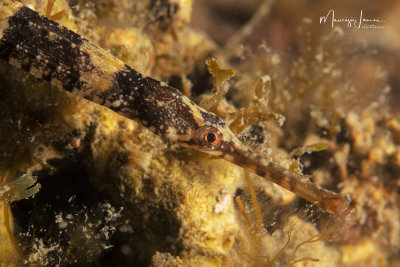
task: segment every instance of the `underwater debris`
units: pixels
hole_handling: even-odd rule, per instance
[[[82,205],[71,199],[70,205],[74,206],[70,213],[48,214],[46,210],[44,212],[49,216],[53,223],[49,229],[43,228],[36,229],[31,226],[27,232],[21,233],[17,236],[26,256],[24,262],[29,265],[50,266],[60,265],[61,266],[67,265],[72,263],[79,264],[94,262],[103,252],[110,250],[113,246],[111,243],[111,238],[115,233],[120,223],[122,209],[118,210],[107,202],[103,202],[91,208]]]

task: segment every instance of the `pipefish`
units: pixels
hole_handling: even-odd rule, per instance
[[[351,201],[350,195],[332,192],[314,184],[308,179],[263,158],[244,145],[218,116],[198,106],[177,89],[139,73],[104,50],[95,46],[81,36],[19,3],[11,0],[0,1],[0,58],[19,68],[27,71],[38,78],[45,80],[58,87],[110,109],[130,119],[136,120],[156,134],[174,142],[224,159],[242,167],[293,192],[297,195],[315,204],[330,213],[339,213],[347,209]]]

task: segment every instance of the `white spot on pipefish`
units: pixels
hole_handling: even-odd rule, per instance
[[[177,141],[178,139],[177,131],[175,127],[169,126],[168,126],[165,136],[168,139],[172,141]]]
[[[158,101],[157,99],[156,103],[157,101],[157,105],[158,107],[162,107],[166,104],[165,103],[164,101]]]

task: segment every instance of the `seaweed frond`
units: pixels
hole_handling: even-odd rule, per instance
[[[272,267],[284,253],[288,248],[291,243],[292,234],[295,226],[294,222],[286,233],[288,238],[286,242],[278,252],[270,260],[270,257],[264,255],[262,241],[265,236],[263,219],[259,201],[258,201],[254,187],[251,182],[249,173],[245,170],[245,178],[250,194],[253,210],[256,218],[254,222],[244,204],[239,196],[235,198],[241,214],[246,222],[254,249],[251,253],[242,253],[247,257],[249,262],[253,263],[257,266]],[[306,257],[295,259],[296,254],[297,255],[300,248],[308,244],[331,239],[330,231],[322,231],[322,232],[312,236],[306,240],[299,243],[295,246],[292,253],[288,257],[288,261],[285,266],[291,267],[298,263],[307,261],[318,262],[320,260],[312,257]]]
[[[298,157],[297,160],[293,159],[291,164],[290,165],[289,169],[294,172],[302,176],[308,178],[310,178],[314,175],[306,175],[302,173],[302,166],[300,162],[300,158],[303,154],[307,153],[310,154],[314,152],[318,152],[326,150],[328,148],[328,144],[323,142],[319,142],[321,143],[317,143],[305,146],[299,147],[295,149],[289,153],[288,158],[297,157]]]
[[[8,260],[15,260],[15,262],[19,262],[23,258],[23,254],[17,243],[16,239],[14,237],[13,225],[13,221],[10,204],[11,202],[23,199],[30,197],[34,195],[38,192],[40,188],[40,184],[36,183],[37,179],[35,176],[34,177],[29,169],[25,174],[21,176],[10,182],[7,182],[8,178],[7,172],[0,177],[0,183],[3,184],[0,188],[0,203],[2,206],[2,216],[3,226],[5,230],[5,234],[7,235],[12,248],[13,248],[10,253],[14,254],[16,256],[8,255],[8,259],[4,259],[0,259],[0,265],[7,264]],[[5,262],[1,261],[5,260]]]
[[[313,236],[309,238],[309,239],[298,244],[296,246],[292,254],[288,263],[287,266],[290,267],[297,263],[307,261],[319,262],[319,259],[317,259],[309,257],[302,258],[295,260],[294,258],[300,247],[304,246],[304,245],[316,242],[326,240],[326,236],[322,233],[320,233],[318,234]]]
[[[52,20],[58,20],[62,18],[65,14],[66,13],[65,10],[61,10],[51,15],[52,10],[54,6],[55,0],[48,0],[47,3],[46,9],[45,16]]]
[[[32,176],[30,169],[28,172],[12,181],[2,186],[0,190],[0,202],[12,202],[14,201],[28,198],[36,194],[40,189],[40,184],[36,183],[38,177]]]
[[[207,103],[200,103],[203,107],[217,114],[217,107],[219,103],[223,98],[228,89],[227,81],[234,76],[234,69],[225,69],[221,68],[218,62],[215,58],[211,58],[206,61],[209,73],[214,77],[213,86],[213,94],[209,100],[207,100]]]
[[[300,147],[295,149],[289,153],[288,157],[300,156],[306,153],[310,154],[313,152],[317,152],[326,150],[328,148],[328,144],[323,142],[319,143],[317,143],[310,145]]]
[[[249,105],[245,107],[240,109],[235,115],[234,119],[230,125],[231,130],[236,133],[241,133],[244,129],[253,124],[263,121],[276,120],[281,127],[285,121],[285,117],[281,114],[272,111],[269,107],[269,95],[272,83],[271,79],[269,75],[265,75],[257,80],[253,88],[254,94],[253,100]]]

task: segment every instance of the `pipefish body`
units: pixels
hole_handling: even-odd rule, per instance
[[[347,209],[351,201],[350,195],[335,193],[311,183],[309,179],[266,160],[241,143],[224,122],[216,115],[198,106],[178,90],[154,79],[144,76],[114,57],[104,50],[95,46],[81,36],[19,3],[11,0],[0,1],[0,58],[19,68],[23,69],[34,75],[74,94],[106,107],[130,119],[136,120],[155,133],[169,140],[222,158],[244,168],[293,192],[299,196],[317,205],[329,213],[339,213]]]

